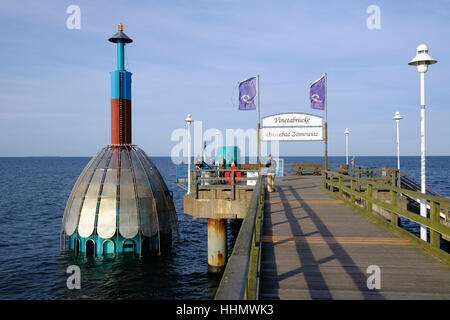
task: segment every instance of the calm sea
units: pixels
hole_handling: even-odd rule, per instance
[[[0,299],[188,299],[212,299],[221,278],[207,274],[207,256],[206,219],[195,220],[183,213],[183,199],[184,191],[175,185],[175,166],[169,157],[154,157],[153,159],[174,195],[175,204],[178,214],[181,236],[172,253],[159,257],[128,257],[76,259],[70,253],[60,251],[59,242],[62,216],[68,196],[78,176],[90,158],[38,157],[30,158],[0,158],[0,177],[3,182],[0,186]],[[427,157],[427,185],[443,195],[450,196],[450,157]],[[355,165],[396,167],[396,157],[360,157],[355,159]],[[74,263],[81,267],[81,290],[68,290],[66,286],[67,277],[66,268]],[[420,157],[402,157],[402,170],[419,180],[420,176]],[[306,163],[323,162],[323,157],[285,157],[286,162]],[[229,247],[232,247],[237,232],[229,227]],[[344,157],[329,157],[329,163],[344,163]]]

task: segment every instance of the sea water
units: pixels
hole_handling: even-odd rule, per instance
[[[67,199],[76,180],[90,158],[46,157],[0,158],[0,299],[212,299],[220,281],[220,276],[207,274],[207,230],[206,219],[195,219],[183,213],[183,198],[185,191],[177,186],[175,181],[176,173],[175,166],[169,157],[152,157],[170,189],[173,193],[180,226],[180,239],[175,238],[175,247],[171,253],[161,256],[151,256],[145,257],[129,256],[76,258],[68,251],[60,251],[60,237],[62,217]],[[427,185],[448,198],[450,194],[450,157],[427,157]],[[396,167],[396,157],[356,157],[355,165]],[[402,170],[420,182],[420,157],[402,157]],[[70,275],[66,273],[68,266],[78,264],[81,270],[81,290],[68,290],[66,283],[67,279]],[[323,157],[285,157],[285,162],[298,163],[323,163]],[[229,227],[228,231],[229,249],[233,246],[237,231]],[[345,157],[329,157],[329,163],[345,163]]]

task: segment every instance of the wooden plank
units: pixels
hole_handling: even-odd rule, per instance
[[[292,167],[296,170],[294,170],[297,175],[311,174],[315,175],[319,175],[320,174],[320,170],[324,167],[323,166],[321,163],[317,163],[307,164],[304,163],[300,164],[292,164]]]
[[[255,169],[259,170],[258,169],[263,167],[263,164],[241,164],[240,167],[242,169],[246,169],[248,170]]]
[[[268,194],[265,204],[262,244],[260,291],[260,299],[450,299],[450,267],[433,258],[413,245],[412,241],[389,232],[349,208],[320,189],[320,177],[304,176],[277,181],[276,192]],[[371,265],[378,265],[381,271],[381,290],[371,290],[367,288],[367,268]]]
[[[293,164],[291,165],[295,168],[322,168],[323,166],[323,164],[319,163],[306,164],[302,163],[303,164]]]
[[[324,200],[319,199],[315,200],[302,201],[296,200],[265,200],[265,203],[274,204],[280,203],[284,203],[286,202],[290,204],[306,204],[311,205],[309,204],[313,204],[332,203],[330,204],[344,203],[344,201],[342,200]]]
[[[376,237],[372,238],[362,237],[352,237],[314,236],[297,236],[275,235],[269,236],[264,234],[262,241],[276,244],[281,243],[306,243],[314,245],[317,244],[329,244],[334,243],[345,244],[368,245],[408,245],[412,244],[412,240],[397,238],[382,238]]]

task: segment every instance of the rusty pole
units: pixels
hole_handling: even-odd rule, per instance
[[[226,265],[227,251],[227,246],[226,219],[208,219],[207,229],[208,237],[208,272],[213,273],[220,273],[224,271]]]

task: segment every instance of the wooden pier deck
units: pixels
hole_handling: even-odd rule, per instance
[[[343,204],[342,200],[337,200],[324,190],[320,189],[321,177],[315,176],[292,177],[288,176],[276,183],[276,192],[268,193],[266,197],[263,229],[259,299],[450,299],[450,267],[417,248],[411,241],[400,237],[384,229]],[[371,274],[366,273],[369,265],[378,265],[381,271],[381,289],[368,290],[367,279]]]

